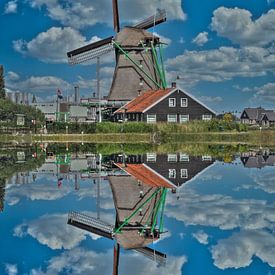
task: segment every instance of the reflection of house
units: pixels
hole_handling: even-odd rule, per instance
[[[241,122],[245,124],[252,125],[260,124],[264,126],[269,126],[275,124],[275,111],[273,110],[266,110],[260,107],[256,108],[245,108],[241,115]]]
[[[248,152],[250,153],[243,153],[241,156],[241,160],[245,168],[262,168],[266,166],[275,166],[275,154],[273,153],[263,154],[259,152],[258,153],[252,152]]]
[[[170,89],[160,90],[154,91],[154,90],[145,92],[119,109],[114,114],[116,120],[122,120],[126,119],[130,121],[141,121],[149,123],[161,122],[184,123],[190,120],[210,120],[216,116],[215,112],[206,106],[197,99],[183,90],[176,88],[172,88]]]
[[[190,156],[187,154],[182,153],[166,154],[148,153],[144,155],[136,155],[128,156],[124,161],[124,157],[121,155],[114,156],[114,160],[115,162],[136,163],[143,163],[153,171],[161,177],[172,183],[174,186],[179,186],[190,180],[205,169],[214,163],[215,160],[210,156]]]

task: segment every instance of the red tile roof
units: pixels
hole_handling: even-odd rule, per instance
[[[152,105],[157,101],[163,97],[169,94],[173,89],[170,88],[168,89],[152,90],[144,92],[144,93],[131,101],[116,111],[115,113],[123,113],[125,109],[126,113],[140,113]]]
[[[154,187],[162,187],[171,188],[175,187],[171,184],[170,184],[168,180],[161,176],[157,174],[157,172],[152,171],[149,167],[143,164],[126,164],[126,166],[123,165],[125,164],[119,163],[115,163],[116,167],[117,166],[145,184]]]

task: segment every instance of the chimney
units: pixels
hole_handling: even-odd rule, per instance
[[[80,101],[79,86],[76,86],[74,87],[75,91],[75,98],[74,99],[76,104],[79,104],[80,102]]]
[[[173,87],[171,88],[177,88],[177,83],[176,82],[172,82],[171,86]]]

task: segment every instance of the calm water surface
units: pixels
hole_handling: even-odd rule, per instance
[[[0,260],[0,274],[180,274],[275,274],[275,155],[272,149],[255,149],[229,155],[215,154],[192,154],[184,152],[157,154],[152,151],[139,154],[126,154],[122,151],[111,155],[90,152],[70,151],[61,152],[43,145],[24,149],[3,149],[0,154]]]

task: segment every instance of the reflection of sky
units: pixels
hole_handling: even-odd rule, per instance
[[[248,169],[243,167],[238,159],[232,164],[225,164],[218,162],[202,173],[193,181],[182,186],[176,195],[168,191],[165,214],[165,227],[169,232],[164,239],[150,246],[167,254],[168,260],[166,267],[161,267],[135,252],[122,250],[120,261],[120,270],[121,274],[164,274],[275,274],[275,194],[271,179],[275,177],[275,170],[272,166],[261,169]],[[26,184],[11,184],[6,188],[5,209],[0,215],[1,235],[0,258],[1,256],[0,274],[111,274],[113,257],[113,242],[73,227],[67,224],[67,213],[73,210],[87,213],[95,218],[97,214],[97,185],[90,180],[79,180],[80,189],[76,191],[73,180],[64,180],[60,189],[54,177],[39,175],[34,183]],[[115,216],[111,190],[107,181],[103,180],[101,184],[101,209],[100,213],[102,220],[114,224]]]

